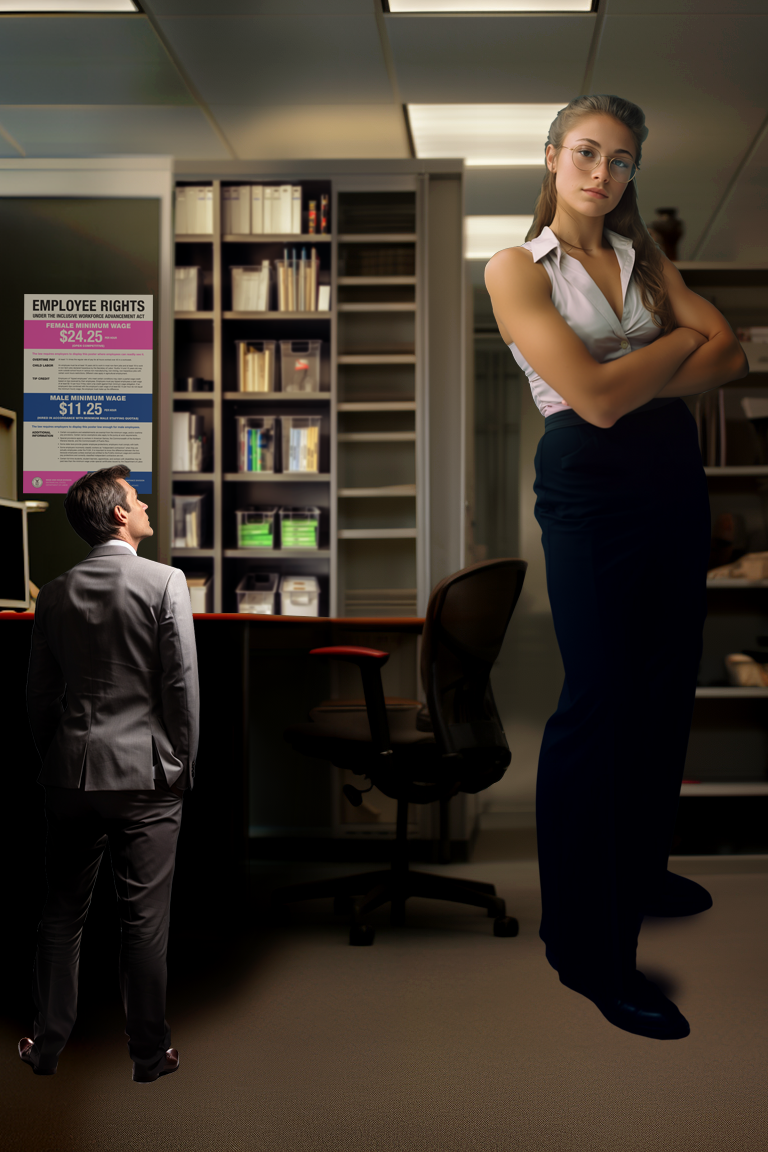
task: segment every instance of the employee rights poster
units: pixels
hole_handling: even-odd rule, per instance
[[[152,456],[153,295],[81,294],[76,295],[24,294],[24,395],[23,490],[24,494],[63,493],[82,474],[119,463],[131,467],[130,481],[140,495],[151,492]]]

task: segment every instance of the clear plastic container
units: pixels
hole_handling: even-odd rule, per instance
[[[204,530],[203,519],[205,511],[206,494],[177,494],[172,496],[173,528],[173,548],[203,548]]]
[[[275,469],[275,443],[279,418],[266,416],[237,416],[238,472],[274,473]]]
[[[231,266],[232,310],[238,312],[263,312],[268,311],[270,299],[270,265],[268,259],[257,266]]]
[[[202,284],[202,270],[200,266],[175,267],[175,312],[192,312],[201,310]]]
[[[274,549],[276,520],[278,510],[276,506],[271,508],[256,508],[236,511],[237,525],[237,543],[239,548],[251,548]]]
[[[202,573],[188,573],[186,578],[190,596],[191,605],[193,613],[210,613],[212,609],[212,576]]]
[[[281,376],[283,392],[320,392],[321,349],[323,341],[317,340],[307,341],[296,340],[292,341],[281,341]]]
[[[315,576],[298,576],[284,575],[280,582],[280,614],[288,616],[300,616],[319,617],[319,582]]]
[[[248,573],[240,582],[236,588],[237,606],[237,611],[242,613],[263,614],[276,614],[276,596],[278,589],[278,573]]]
[[[238,380],[238,390],[245,392],[275,392],[275,357],[276,341],[266,341],[236,341]]]
[[[279,511],[281,549],[291,549],[295,548],[318,549],[319,545],[319,533],[320,511],[319,507],[294,508],[282,507]]]
[[[319,462],[321,417],[283,416],[281,420],[282,426],[283,472],[319,473]]]

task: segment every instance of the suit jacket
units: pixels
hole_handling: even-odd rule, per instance
[[[154,788],[154,761],[161,763],[169,786],[193,787],[199,723],[199,696],[197,660],[190,598],[183,571],[133,555],[127,548],[97,545],[83,562],[41,588],[36,606],[27,689],[28,712],[34,740],[43,763],[39,784],[77,789],[87,760],[85,790],[129,790]]]

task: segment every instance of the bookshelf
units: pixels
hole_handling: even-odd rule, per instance
[[[761,648],[758,637],[768,638],[768,580],[723,579],[707,579],[708,615],[688,753],[681,795],[686,798],[701,797],[736,798],[768,795],[768,688],[734,688],[727,683],[723,658],[728,653]],[[714,531],[718,516],[726,512],[736,514],[738,525],[736,547],[746,551],[768,551],[768,460],[762,460],[758,437],[738,404],[744,396],[768,397],[768,355],[759,356],[761,345],[744,346],[750,361],[750,375],[723,387],[723,412],[726,430],[726,463],[713,464],[705,447],[704,455]],[[716,305],[734,329],[768,324],[768,267],[746,267],[731,263],[678,262],[677,266],[689,288]],[[696,396],[685,399],[693,415],[696,411]]]
[[[461,163],[392,161],[337,164],[324,172],[319,162],[287,169],[266,163],[247,175],[242,164],[217,169],[177,165],[177,186],[209,185],[213,193],[210,233],[176,235],[176,265],[201,268],[201,310],[175,316],[175,378],[200,377],[213,383],[211,392],[188,392],[174,385],[173,409],[199,415],[212,455],[204,473],[173,473],[173,494],[206,494],[211,514],[199,548],[171,548],[172,563],[188,572],[211,576],[213,612],[237,611],[236,586],[249,572],[315,576],[320,584],[320,616],[399,618],[424,614],[432,584],[464,565],[460,454],[464,436],[463,275]],[[230,270],[284,259],[285,249],[316,248],[319,282],[331,287],[328,311],[278,311],[274,293],[266,311],[245,311],[234,308]],[[228,187],[287,183],[303,186],[303,201],[328,196],[328,234],[310,233],[293,234],[226,232],[222,225],[224,193]],[[319,473],[239,472],[234,430],[237,417],[319,417],[321,430]],[[278,362],[282,340],[322,342],[319,388],[309,392],[284,392],[279,385],[269,392],[244,392],[239,389],[237,342],[276,342]],[[234,514],[249,507],[319,507],[321,511],[318,549],[239,547]],[[354,809],[341,794],[341,775],[331,772],[328,836],[391,838],[395,830],[393,802],[373,789],[362,809]],[[412,697],[418,693],[417,642],[394,635],[386,637],[392,656],[384,677],[387,694]],[[429,839],[437,816],[430,806],[412,806],[408,835]],[[447,451],[429,454],[430,401],[448,412],[440,433]],[[332,696],[360,696],[359,684],[342,668],[330,669]],[[317,771],[281,745],[280,757],[296,779]],[[428,248],[429,225],[442,229],[441,247]],[[285,816],[272,824],[289,827],[296,813],[285,796]],[[438,385],[430,399],[426,363],[434,363]],[[382,636],[361,636],[360,643],[381,643]],[[275,709],[283,688],[275,683]],[[441,325],[430,335],[430,318]]]

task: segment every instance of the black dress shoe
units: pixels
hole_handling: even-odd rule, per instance
[[[139,1066],[134,1061],[133,1066],[132,1078],[134,1082],[143,1083],[153,1083],[161,1076],[169,1074],[178,1070],[179,1064],[179,1057],[178,1052],[175,1048],[170,1048],[165,1052],[163,1060],[158,1068],[151,1073]]]
[[[675,1004],[666,997],[654,983],[646,979],[642,973],[636,970],[632,974],[620,996],[607,999],[596,998],[594,1002],[606,1019],[615,1026],[631,1033],[657,1039],[679,1039],[690,1035],[690,1026]]]
[[[649,899],[644,910],[645,915],[660,917],[677,917],[694,915],[711,908],[713,903],[712,898],[708,891],[697,883],[683,876],[667,871],[660,890]]]
[[[18,1047],[19,1057],[26,1063],[32,1067],[33,1071],[36,1075],[47,1076],[55,1074],[57,1070],[57,1065],[50,1068],[42,1068],[38,1066],[38,1061],[32,1057],[32,1050],[34,1047],[34,1041],[28,1037],[23,1037],[19,1042]]]

